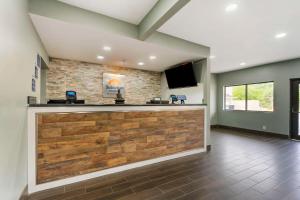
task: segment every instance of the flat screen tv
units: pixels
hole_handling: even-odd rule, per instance
[[[189,62],[191,63],[185,63],[178,66],[174,68],[169,69],[165,71],[167,81],[170,89],[179,88],[190,87],[197,86],[197,82],[194,71],[193,67],[193,63]]]

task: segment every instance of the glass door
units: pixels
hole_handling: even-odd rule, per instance
[[[292,139],[300,140],[300,108],[299,104],[300,100],[300,79],[291,79],[290,88],[291,88],[291,92],[290,97],[291,95],[290,104],[290,135]]]

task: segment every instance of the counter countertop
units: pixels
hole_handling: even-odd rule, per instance
[[[208,104],[32,104],[28,106],[31,107],[89,107],[108,106],[205,106]]]

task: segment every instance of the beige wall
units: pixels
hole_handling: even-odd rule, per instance
[[[1,0],[0,3],[0,77],[0,199],[7,200],[17,200],[27,183],[27,153],[26,116],[27,110],[26,97],[29,95],[39,97],[39,92],[38,87],[36,93],[31,92],[31,81],[34,70],[34,62],[36,54],[39,53],[47,60],[47,56],[33,27],[27,11],[27,0]]]
[[[114,98],[103,98],[102,93],[102,78],[104,72],[125,75],[126,77],[125,95],[126,103],[131,104],[143,104],[145,103],[154,97],[160,96],[160,88],[161,73],[120,67],[114,67],[71,60],[55,59],[51,59],[48,72],[47,73],[47,99],[65,99],[65,90],[73,90],[77,91],[78,99],[85,99],[87,103],[95,104],[100,103],[114,103]]]

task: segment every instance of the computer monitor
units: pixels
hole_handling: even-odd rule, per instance
[[[187,99],[186,95],[177,95],[177,99],[180,100],[187,100]]]
[[[77,95],[75,91],[66,91],[66,99],[69,101],[76,101],[77,99]]]

